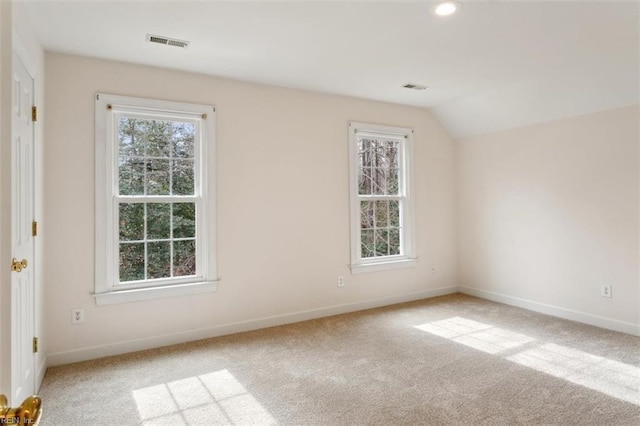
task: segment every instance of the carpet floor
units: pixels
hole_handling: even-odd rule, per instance
[[[212,425],[216,424],[349,425],[388,425],[405,424],[456,425],[640,425],[640,338],[589,326],[464,295],[456,294],[435,298],[107,358],[51,368],[47,371],[40,394],[44,401],[43,425]]]

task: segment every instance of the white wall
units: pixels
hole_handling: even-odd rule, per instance
[[[175,341],[164,336],[257,319],[353,303],[354,309],[365,301],[418,297],[434,289],[453,288],[456,284],[454,193],[454,148],[450,137],[426,110],[409,107],[214,78],[206,76],[59,54],[47,54],[46,107],[48,113],[45,167],[46,255],[46,324],[53,364],[134,348],[120,343],[146,338],[148,342]],[[94,96],[97,91],[109,93],[209,104],[217,106],[219,275],[223,278],[217,293],[111,306],[96,307],[92,297],[94,266]],[[415,130],[416,159],[415,190],[418,264],[417,268],[353,275],[349,271],[349,218],[347,121],[351,120],[410,127]],[[82,307],[86,310],[86,324],[70,325],[71,308]],[[346,276],[346,286],[340,290],[336,285],[337,275]]]
[[[630,332],[640,333],[639,254],[639,152],[638,105],[465,139],[457,142],[459,278],[460,285],[472,289],[471,293],[517,304],[559,315]],[[600,297],[601,284],[613,285],[613,299]]]

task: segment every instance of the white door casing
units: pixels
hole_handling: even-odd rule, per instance
[[[25,398],[35,393],[35,355],[33,351],[33,342],[35,326],[34,249],[34,238],[32,234],[32,224],[34,217],[34,129],[32,118],[32,109],[34,102],[34,80],[18,56],[14,54],[12,88],[12,140],[11,153],[12,157],[11,196],[11,228],[12,256],[19,261],[26,260],[27,266],[19,272],[13,270],[11,282],[11,383],[11,403],[16,406]]]

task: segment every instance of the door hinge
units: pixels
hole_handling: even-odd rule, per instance
[[[37,353],[38,351],[38,339],[39,338],[35,337],[33,339],[33,353]]]
[[[38,232],[38,225],[37,221],[32,221],[32,235],[33,237],[37,236]]]
[[[32,121],[35,122],[37,121],[37,108],[36,106],[32,106]]]

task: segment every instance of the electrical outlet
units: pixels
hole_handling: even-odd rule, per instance
[[[79,324],[84,323],[85,319],[84,313],[84,309],[80,308],[74,308],[76,309],[72,309],[72,324]]]
[[[337,281],[337,286],[340,287],[344,287],[345,283],[344,282],[344,277],[342,276],[338,276]]]
[[[612,296],[612,286],[610,285],[602,285],[601,288],[601,295],[602,297],[611,298]]]

